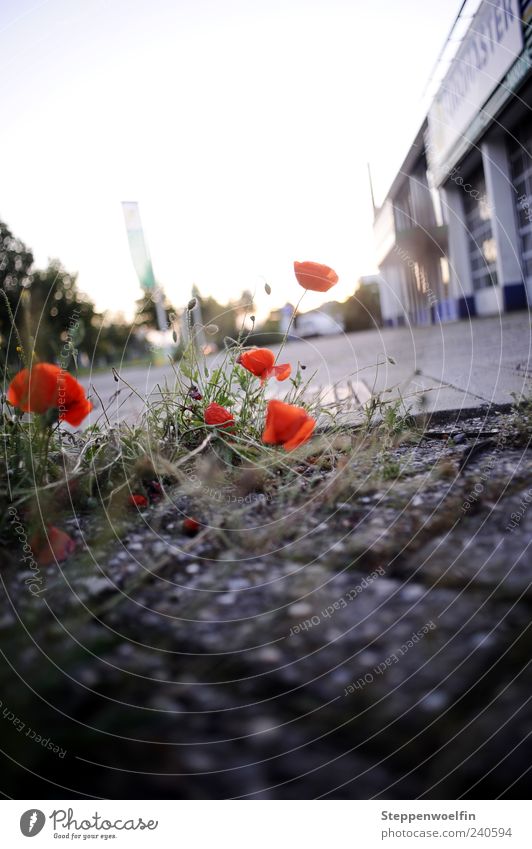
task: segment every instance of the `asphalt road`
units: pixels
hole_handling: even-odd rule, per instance
[[[280,359],[296,366],[298,360],[306,366],[305,375],[316,373],[311,386],[327,389],[330,400],[350,394],[352,389],[361,401],[367,400],[370,391],[392,390],[385,398],[401,392],[413,409],[440,410],[478,407],[485,402],[506,403],[512,401],[512,394],[532,396],[530,353],[532,344],[530,312],[520,312],[501,316],[451,323],[438,326],[373,330],[337,336],[291,341]],[[110,420],[132,422],[142,411],[144,398],[157,395],[157,386],[174,380],[170,365],[162,366],[124,368],[120,373],[136,391],[138,396],[121,383],[116,383],[111,372],[89,375],[83,382],[94,388],[105,406]],[[94,395],[95,409],[86,424],[94,422],[102,413],[98,398]],[[271,393],[284,392],[284,386],[271,380]],[[213,365],[218,355],[208,358],[209,365]]]

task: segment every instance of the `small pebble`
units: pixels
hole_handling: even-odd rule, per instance
[[[448,702],[448,696],[442,691],[436,690],[425,697],[421,702],[421,706],[426,710],[433,712],[439,711],[445,707]]]
[[[477,648],[486,649],[491,647],[495,640],[494,634],[490,633],[479,633],[474,635],[472,639],[472,644]]]
[[[249,581],[241,578],[229,579],[228,584],[230,590],[238,590],[247,588],[250,586]]]
[[[279,724],[277,720],[271,717],[265,716],[259,717],[253,719],[248,726],[248,733],[251,735],[260,735],[260,737],[271,736],[277,733]]]
[[[288,612],[290,616],[300,617],[307,616],[313,612],[313,608],[307,603],[303,602],[299,602],[292,605],[288,608]]]
[[[231,605],[235,603],[236,599],[236,595],[233,593],[226,593],[218,598],[219,604],[226,605]]]
[[[412,601],[419,598],[426,592],[426,588],[418,584],[407,584],[402,590],[402,596],[405,601]]]
[[[266,647],[257,651],[257,660],[266,663],[277,663],[283,658],[281,653],[278,648],[273,647]]]

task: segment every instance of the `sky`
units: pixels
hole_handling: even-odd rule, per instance
[[[54,256],[78,276],[79,286],[103,309],[132,316],[140,291],[129,253],[120,201],[138,200],[156,277],[176,308],[188,302],[192,286],[224,303],[248,289],[255,292],[259,315],[298,297],[300,292],[293,274],[293,260],[313,260],[331,265],[341,277],[333,296],[341,301],[353,293],[359,276],[376,272],[367,163],[371,165],[377,201],[385,194],[426,111],[425,85],[460,5],[459,0],[378,0],[24,0],[2,0],[0,7],[0,70],[2,90],[0,218],[33,250],[38,267]],[[310,292],[306,310],[329,298]],[[266,280],[273,290],[269,299],[263,290]]]

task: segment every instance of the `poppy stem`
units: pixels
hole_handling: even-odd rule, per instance
[[[49,447],[52,434],[52,426],[47,424],[44,429],[43,440],[43,446],[41,456],[41,465],[39,477],[39,485],[42,485],[45,481],[47,472],[48,460]]]
[[[286,330],[283,338],[278,352],[275,359],[274,364],[275,365],[281,354],[287,341],[289,334],[296,317],[297,312],[303,299],[305,295],[307,290],[305,290],[294,308],[293,312],[291,316]]]
[[[0,288],[0,294],[3,298],[5,302],[11,325],[18,343],[17,351],[24,366],[27,368],[28,366],[23,344],[17,327],[15,321],[10,302],[7,294],[1,286]]]

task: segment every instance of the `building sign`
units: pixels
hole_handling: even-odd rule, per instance
[[[428,118],[428,155],[431,170],[435,173],[441,172],[443,163],[457,142],[459,142],[468,126],[478,113],[523,49],[523,36],[519,0],[484,0],[476,14],[430,108]]]

